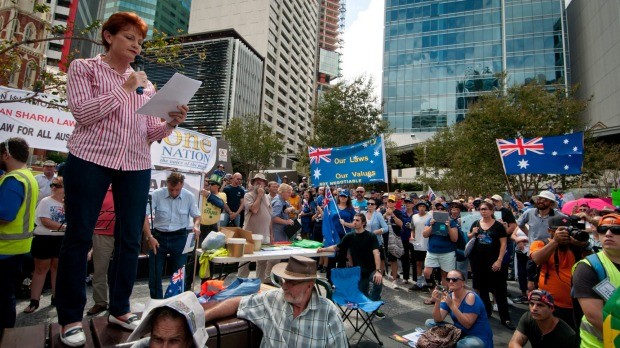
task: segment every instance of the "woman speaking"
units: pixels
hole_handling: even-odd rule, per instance
[[[149,188],[151,163],[149,144],[168,136],[174,128],[185,120],[188,110],[187,106],[176,105],[178,111],[169,113],[170,119],[167,123],[152,116],[136,114],[136,110],[144,104],[156,93],[144,71],[135,71],[129,66],[141,52],[141,47],[148,28],[145,22],[134,13],[122,12],[111,15],[102,27],[102,41],[106,52],[92,59],[77,59],[70,64],[67,77],[67,103],[76,121],[75,129],[68,142],[69,154],[64,172],[65,184],[66,230],[59,257],[56,298],[59,322],[62,327],[60,338],[67,346],[82,346],[86,341],[81,325],[86,298],[85,286],[87,254],[91,244],[93,232],[107,188],[112,182],[116,218],[114,252],[109,271],[109,321],[132,331],[140,322],[137,316],[131,313],[129,301],[136,276],[141,234]],[[137,87],[144,88],[143,94],[137,94]]]

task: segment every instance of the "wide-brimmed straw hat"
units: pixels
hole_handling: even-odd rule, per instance
[[[254,184],[255,180],[259,179],[265,182],[266,183],[268,182],[264,174],[262,173],[256,173],[254,177],[251,180],[251,184]]]
[[[315,260],[302,256],[291,256],[287,262],[279,263],[272,268],[272,273],[281,278],[288,280],[313,280],[317,278],[317,265]]]

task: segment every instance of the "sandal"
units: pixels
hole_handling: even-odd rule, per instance
[[[31,299],[30,302],[29,306],[24,309],[23,312],[28,314],[32,313],[38,309],[39,307],[39,300],[37,300]]]
[[[423,303],[426,305],[434,305],[435,303],[435,301],[431,299],[424,299]]]
[[[76,326],[69,329],[63,334],[61,331],[60,335],[60,339],[63,344],[72,347],[79,347],[85,345],[86,341],[85,334],[81,326]]]

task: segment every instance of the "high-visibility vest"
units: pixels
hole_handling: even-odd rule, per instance
[[[6,224],[0,224],[0,255],[18,255],[30,252],[34,226],[36,207],[39,191],[37,182],[29,169],[19,169],[9,172],[0,179],[0,185],[2,185],[6,179],[10,177],[14,178],[23,184],[24,188],[24,199],[20,206],[15,219]]]
[[[582,318],[580,328],[581,348],[603,348],[602,333],[591,324],[584,315]],[[617,288],[620,287],[620,273],[610,259],[605,255],[604,251],[599,251],[597,255],[602,265],[611,284]],[[588,259],[586,257],[574,265],[573,272],[578,264],[582,262],[592,266]]]

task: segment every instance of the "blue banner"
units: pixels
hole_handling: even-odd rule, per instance
[[[309,147],[310,166],[313,185],[318,186],[358,183],[387,182],[387,171],[384,139],[382,135],[375,138],[351,145],[334,148],[317,148]]]
[[[338,244],[340,242],[340,238],[338,234],[334,225],[334,220],[338,221],[340,219],[335,219],[335,217],[338,213],[338,208],[336,204],[333,196],[329,187],[325,187],[325,194],[323,210],[323,220],[322,227],[323,239],[323,243],[324,247]]]
[[[583,159],[584,143],[583,132],[558,136],[529,138],[518,138],[509,140],[497,139],[496,141],[506,175],[515,174],[581,174]]]

